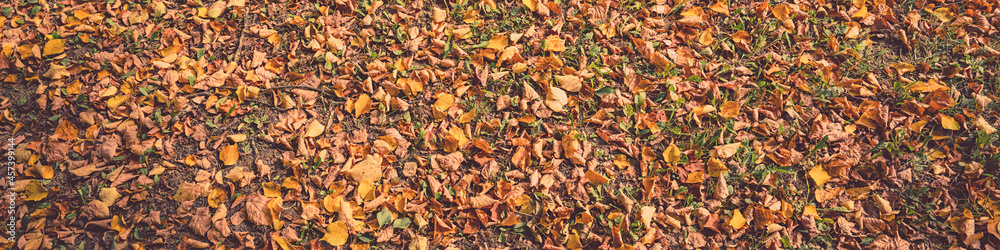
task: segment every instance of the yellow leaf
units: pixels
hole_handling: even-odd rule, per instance
[[[737,209],[733,211],[733,216],[729,223],[729,225],[733,228],[737,230],[743,228],[746,224],[746,218],[745,218],[740,210]]]
[[[852,4],[857,8],[861,8],[865,6],[866,2],[866,0],[852,0]]]
[[[245,141],[247,139],[247,135],[245,134],[235,134],[227,136],[229,139],[235,143],[237,143]]]
[[[776,6],[772,8],[772,12],[775,17],[776,18],[783,21],[789,18],[790,11],[790,6],[787,4],[782,4]]]
[[[666,162],[671,163],[677,162],[680,161],[681,157],[681,152],[678,147],[674,144],[670,144],[664,151],[662,154]]]
[[[820,165],[815,165],[809,172],[810,177],[812,178],[818,187],[821,187],[831,179],[831,177],[824,168]]]
[[[130,98],[126,95],[118,95],[111,98],[107,101],[107,105],[109,109],[110,110],[114,110],[121,105]]]
[[[487,48],[494,49],[498,51],[501,51],[508,46],[508,39],[506,35],[507,34],[497,34],[492,37],[492,38],[487,46]]]
[[[470,111],[465,113],[461,116],[459,118],[459,123],[467,123],[472,121],[476,116],[476,114],[474,110],[470,110]]]
[[[566,248],[573,250],[578,249],[582,249],[583,247],[582,243],[580,239],[580,236],[576,234],[570,234],[566,236],[567,243],[565,244]]]
[[[558,35],[549,35],[545,40],[545,51],[560,52],[564,52],[565,50],[565,41],[557,36]]]
[[[112,225],[110,225],[112,229],[117,231],[120,233],[126,230],[126,228],[122,220],[118,215],[114,215],[110,223]]]
[[[818,218],[819,216],[816,207],[811,205],[808,205],[804,207],[802,215],[804,215],[802,216],[811,215],[815,217],[813,218]]]
[[[730,15],[729,7],[730,7],[728,0],[719,0],[713,5],[709,7],[712,10],[721,14],[728,16]]]
[[[433,106],[437,111],[444,112],[454,105],[455,97],[454,95],[445,93],[438,96],[438,98],[433,105]]]
[[[922,129],[928,122],[926,121],[920,120],[922,121],[913,122],[913,123],[909,125],[910,130],[914,132],[918,132],[919,133]]]
[[[949,22],[954,18],[956,14],[946,7],[942,7],[934,10],[932,13],[936,18],[942,22]]]
[[[314,119],[306,128],[305,137],[316,137],[320,135],[324,132],[325,128],[326,127]]]
[[[720,107],[721,110],[720,115],[721,116],[728,119],[737,117],[739,114],[739,103],[735,101],[728,101],[723,104]]]
[[[859,10],[855,12],[852,16],[853,19],[859,19],[857,20],[863,19],[870,15],[869,11],[868,11],[866,6],[862,6]]]
[[[707,169],[710,178],[711,177],[720,177],[721,174],[728,171],[729,170],[722,161],[714,157],[709,159],[707,163]]]
[[[369,112],[371,108],[372,101],[370,97],[366,94],[361,94],[361,96],[354,103],[354,109],[356,117],[360,117],[360,116]]]
[[[561,87],[567,91],[572,92],[579,92],[582,87],[582,78],[572,75],[561,75],[559,76],[555,76],[556,80],[559,82]]]
[[[106,204],[113,204],[118,201],[118,200],[122,195],[118,192],[116,188],[112,187],[110,188],[101,188],[99,191],[99,196],[100,200]]]
[[[215,188],[210,191],[209,192],[207,199],[208,203],[209,206],[213,208],[217,208],[228,198],[226,194],[227,194],[227,190],[220,188]]]
[[[281,189],[275,183],[271,182],[267,182],[262,184],[263,190],[263,192],[266,197],[273,198],[281,197]]]
[[[224,147],[220,150],[219,157],[223,162],[223,164],[227,166],[235,164],[239,158],[240,153],[237,145],[233,144],[234,145],[229,145]]]
[[[44,46],[43,52],[43,56],[48,56],[63,53],[65,49],[65,39],[53,39],[48,41],[47,41]]]
[[[608,182],[610,180],[609,179],[596,172],[592,170],[588,170],[585,174],[586,178],[592,183],[598,185],[602,185]]]
[[[939,114],[938,116],[943,127],[944,128],[950,130],[958,130],[960,129],[960,125],[953,117],[942,114]]]
[[[375,192],[375,187],[372,183],[371,181],[362,181],[358,184],[357,188],[357,192],[359,196],[361,196],[364,201],[370,201],[374,199],[375,197],[374,190]]]
[[[533,12],[535,12],[537,9],[537,0],[522,0],[522,3]]]
[[[341,221],[336,221],[327,226],[326,233],[322,239],[322,240],[327,242],[334,246],[339,246],[344,245],[347,241],[349,237],[348,228],[345,222]]]
[[[698,39],[699,43],[703,45],[708,46],[714,43],[715,39],[713,35],[714,32],[711,26],[703,31],[702,32]]]
[[[283,227],[284,223],[281,219],[280,215],[282,210],[283,210],[282,205],[283,201],[279,198],[272,198],[267,204],[267,209],[271,219],[274,230],[279,230]]]
[[[25,189],[27,194],[27,201],[40,201],[48,196],[48,192],[41,183],[36,180],[31,180],[33,181],[29,182]]]

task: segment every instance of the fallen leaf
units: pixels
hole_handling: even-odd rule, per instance
[[[820,165],[815,165],[809,172],[810,177],[812,178],[818,187],[821,187],[831,179],[831,177],[824,168]]]
[[[65,50],[65,39],[53,39],[48,41],[47,41],[44,46],[43,52],[43,56],[48,56],[63,53]]]
[[[730,226],[735,229],[738,230],[742,228],[746,225],[747,220],[739,209],[735,209],[734,211],[733,209],[733,216],[729,223]]]
[[[742,143],[737,142],[723,145],[716,146],[711,153],[712,156],[725,159],[729,158],[735,155],[739,149]]]
[[[339,246],[344,245],[347,241],[349,237],[348,228],[344,221],[336,221],[327,226],[326,233],[322,239],[322,240],[327,242],[334,246]]]
[[[358,99],[354,102],[354,106],[355,116],[357,118],[369,112],[371,108],[372,101],[370,97],[366,94],[361,94]]]
[[[560,88],[556,87],[550,87],[549,91],[546,96],[546,98],[544,102],[552,111],[561,113],[565,111],[564,108],[565,105],[568,104],[568,97],[565,91]]]
[[[723,104],[720,107],[721,110],[720,115],[721,117],[729,119],[734,118],[738,116],[740,107],[739,108],[739,103],[734,101],[728,101]]]
[[[382,176],[382,172],[380,167],[378,163],[370,156],[366,156],[365,159],[351,167],[350,169],[343,172],[356,181],[360,182],[367,181],[374,182],[380,180]]]
[[[943,128],[950,130],[958,130],[960,129],[960,125],[953,117],[946,115],[942,114],[938,114],[938,117],[941,123]]]
[[[223,161],[223,164],[227,166],[235,164],[239,158],[240,154],[237,145],[233,144],[224,147],[220,150],[219,159]]]
[[[592,183],[598,185],[602,185],[608,182],[610,180],[609,179],[596,172],[592,170],[588,170],[585,174],[586,178]]]
[[[671,163],[677,162],[680,161],[681,157],[681,152],[678,147],[674,144],[670,144],[664,151],[662,154],[666,162]]]
[[[26,200],[29,201],[39,201],[48,197],[48,192],[41,183],[36,180],[31,180],[33,181],[29,182],[25,189],[27,197]]]
[[[571,75],[562,75],[558,76],[555,76],[556,80],[559,82],[561,87],[567,91],[572,92],[579,92],[582,86],[582,80],[580,77]]]
[[[326,127],[319,122],[315,120],[313,120],[310,124],[306,126],[306,131],[304,136],[307,137],[316,137],[320,135],[324,132],[325,128]]]

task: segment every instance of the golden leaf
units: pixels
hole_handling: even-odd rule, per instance
[[[715,41],[715,39],[713,35],[714,31],[711,27],[709,27],[704,30],[698,38],[698,42],[702,44],[703,45],[708,46],[712,45]]]
[[[224,147],[220,150],[219,157],[223,162],[223,164],[227,166],[235,164],[239,158],[240,154],[237,145],[233,144]]]
[[[208,17],[213,18],[218,18],[222,14],[226,7],[226,2],[222,1],[217,1],[211,5],[208,10],[207,15]]]
[[[263,190],[263,192],[266,197],[273,198],[281,197],[281,191],[280,187],[276,184],[272,182],[267,182],[262,184]]]
[[[720,173],[721,174],[728,171],[729,170],[722,161],[714,157],[709,159],[707,163],[707,170],[710,178],[711,177],[720,177]]]
[[[735,229],[738,230],[742,228],[746,225],[747,221],[740,210],[736,209],[737,210],[733,210],[733,216],[729,223],[730,226]]]
[[[67,67],[55,63],[51,63],[49,69],[41,76],[46,77],[52,79],[62,79],[62,78],[70,76],[72,74],[67,70]]]
[[[494,49],[498,51],[501,51],[508,46],[508,39],[506,35],[507,34],[495,34],[489,42],[487,46],[487,48]]]
[[[122,195],[118,192],[116,188],[112,187],[108,188],[101,188],[99,191],[99,196],[100,200],[106,204],[114,204]]]
[[[662,154],[666,162],[671,163],[677,162],[680,161],[681,157],[681,152],[678,147],[674,144],[670,144],[664,151]]]
[[[697,171],[697,172],[688,173],[687,178],[684,182],[685,183],[691,184],[696,183],[700,183],[704,182],[705,177],[705,173],[701,171]]]
[[[44,46],[43,52],[43,56],[48,56],[63,53],[65,50],[65,39],[53,39],[48,41],[47,41]]]
[[[831,177],[824,168],[820,165],[815,165],[809,172],[810,177],[812,178],[818,187],[821,187],[831,179]]]
[[[537,0],[522,0],[522,3],[529,9],[533,12],[537,11]]]
[[[958,130],[960,129],[960,125],[953,117],[946,115],[942,114],[938,114],[938,117],[941,123],[943,128],[950,130]]]
[[[870,12],[868,11],[866,6],[862,6],[859,10],[854,13],[851,17],[854,19],[860,20],[865,18],[869,16],[870,14]]]
[[[664,71],[668,70],[672,67],[672,63],[662,54],[658,52],[654,52],[651,56],[651,63],[660,71]]]
[[[802,214],[803,216],[810,215],[814,216],[814,218],[818,218],[819,216],[816,207],[811,205],[808,205],[803,208],[803,212]]]
[[[48,192],[41,183],[36,180],[31,180],[33,181],[29,182],[25,189],[27,197],[26,200],[29,201],[40,201],[48,196]]]
[[[348,231],[348,227],[345,222],[341,221],[336,221],[327,226],[326,233],[322,239],[322,240],[327,242],[334,246],[339,246],[344,245],[347,241],[349,237]]]
[[[723,104],[720,107],[721,110],[720,115],[721,116],[728,119],[737,117],[739,114],[739,103],[735,101],[728,101]]]
[[[370,97],[366,94],[361,94],[361,96],[354,103],[354,109],[356,118],[360,116],[369,112],[371,108],[372,101]]]
[[[956,15],[956,14],[946,7],[942,7],[934,10],[932,13],[936,18],[942,22],[950,22]]]
[[[283,201],[279,198],[272,198],[267,204],[267,209],[270,216],[271,220],[274,230],[279,230],[283,227],[284,223],[281,219],[280,215],[282,210],[283,210],[282,205]]]
[[[730,15],[729,7],[730,7],[728,0],[719,0],[713,5],[709,7],[712,10],[721,14],[728,16]]]

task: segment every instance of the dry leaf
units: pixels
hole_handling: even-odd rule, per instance
[[[234,165],[240,157],[239,148],[234,144],[223,147],[220,151],[219,158],[225,166]]]

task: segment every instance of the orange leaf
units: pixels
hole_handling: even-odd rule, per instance
[[[234,145],[229,145],[222,148],[219,154],[219,158],[223,161],[223,164],[227,166],[235,164],[239,158],[240,153],[237,145],[233,144]]]

